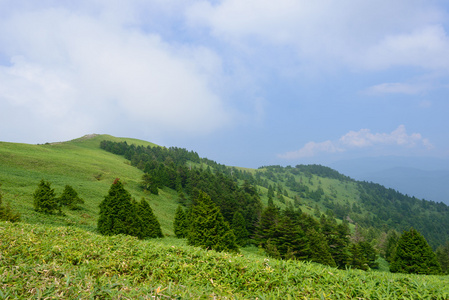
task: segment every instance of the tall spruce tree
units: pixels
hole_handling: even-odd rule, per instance
[[[309,241],[309,250],[308,259],[314,262],[333,267],[336,267],[336,264],[330,252],[329,246],[327,242],[326,238],[323,233],[315,230],[315,228],[311,228],[305,232],[307,236]]]
[[[152,208],[143,197],[137,205],[137,214],[140,219],[140,223],[141,227],[140,234],[139,238],[162,238],[163,236],[160,224],[153,212]]]
[[[196,199],[193,200],[195,204],[190,208],[189,219],[190,224],[187,239],[189,244],[195,246],[199,246],[203,248],[218,251],[238,252],[238,247],[235,240],[235,236],[228,224],[224,219],[218,207],[207,194],[200,190],[199,189]]]
[[[47,182],[42,179],[39,184],[33,195],[34,199],[34,207],[36,211],[46,213],[52,213],[55,211],[60,211],[56,198],[55,194],[54,189],[51,188],[51,183]]]
[[[442,271],[444,274],[448,274],[449,272],[449,242],[447,242],[443,245],[440,245],[436,250],[436,255],[439,262],[441,266],[442,270]]]
[[[390,271],[394,273],[405,273],[424,274],[428,275],[441,273],[441,267],[435,254],[423,236],[419,232],[412,228],[408,231],[404,231],[399,239],[395,255],[390,266]]]
[[[58,201],[60,206],[66,206],[72,210],[74,210],[79,209],[78,204],[84,204],[84,200],[78,196],[78,193],[74,190],[72,186],[68,185],[66,185],[63,192],[59,198],[56,200]]]
[[[232,219],[231,227],[234,232],[236,244],[243,247],[248,243],[248,230],[246,230],[246,224],[245,219],[242,214],[238,211],[236,211]]]
[[[173,225],[173,229],[175,234],[177,238],[183,238],[187,237],[188,228],[187,217],[182,206],[183,205],[178,205],[177,210],[176,209]]]
[[[108,194],[100,204],[100,214],[98,220],[97,227],[99,232],[104,235],[109,235],[124,234],[137,236],[141,235],[140,231],[141,225],[134,205],[130,194],[124,187],[120,180],[117,177],[114,181],[109,190]]]

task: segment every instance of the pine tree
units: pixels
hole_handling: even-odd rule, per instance
[[[233,231],[236,238],[236,243],[240,246],[245,246],[248,242],[248,232],[246,228],[246,223],[243,215],[239,212],[238,211],[234,213],[233,219],[231,225],[231,227]]]
[[[207,194],[200,190],[197,197],[194,201],[195,205],[191,207],[189,217],[190,224],[187,237],[189,245],[204,247],[202,248],[218,251],[238,252],[238,247],[235,241],[235,236],[228,224],[224,219],[218,207]]]
[[[152,208],[143,197],[137,205],[137,214],[140,219],[141,223],[141,227],[140,234],[139,238],[162,238],[163,236],[160,224],[153,212]]]
[[[174,232],[177,238],[183,238],[187,237],[187,232],[188,228],[187,217],[185,212],[181,205],[178,205],[175,215],[173,226]]]
[[[137,236],[141,236],[140,229],[141,228],[140,219],[137,215],[130,193],[126,191],[119,179],[117,178],[111,186],[108,193],[100,204],[100,213],[97,225],[99,232],[104,235],[109,235],[124,234]]]
[[[308,259],[314,262],[333,267],[336,267],[336,264],[330,252],[329,246],[327,243],[325,236],[321,232],[317,232],[314,228],[310,228],[306,233],[309,241],[309,248]]]
[[[436,250],[436,255],[439,262],[441,266],[442,270],[442,271],[444,274],[448,274],[449,272],[449,242],[447,242],[443,245],[440,245]]]
[[[78,196],[78,194],[70,185],[66,185],[64,190],[60,197],[57,199],[59,203],[60,206],[66,206],[73,210],[79,209],[78,204],[84,204],[84,200]]]
[[[46,213],[52,213],[56,210],[58,210],[58,206],[55,194],[54,189],[51,189],[51,183],[47,182],[42,179],[39,184],[33,195],[34,199],[34,207],[36,211]]]
[[[390,271],[394,273],[405,273],[424,274],[428,275],[441,273],[441,267],[438,262],[437,257],[423,236],[419,232],[412,228],[408,231],[405,231],[399,239],[396,252],[390,267]]]
[[[277,226],[279,219],[279,210],[273,205],[268,205],[262,212],[256,231],[256,235],[255,240],[264,248],[265,248],[267,241],[275,237],[275,230]]]

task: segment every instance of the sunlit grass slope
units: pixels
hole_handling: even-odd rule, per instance
[[[386,299],[449,299],[449,278],[445,276],[418,276],[354,270],[339,270],[329,267],[301,261],[281,261],[250,254],[236,255],[205,250],[183,245],[182,241],[172,238],[157,239],[141,241],[129,236],[120,236],[107,237],[73,227],[57,227],[45,225],[0,222],[0,299],[21,299],[172,299]]]
[[[159,196],[145,194],[138,186],[143,172],[131,166],[127,160],[122,157],[112,154],[100,149],[100,142],[105,139],[115,141],[126,141],[130,144],[149,146],[154,146],[154,144],[140,140],[125,138],[118,138],[107,135],[90,135],[72,141],[40,145],[34,145],[0,142],[0,180],[5,202],[10,202],[12,208],[20,212],[24,222],[31,223],[42,223],[58,225],[73,225],[94,231],[99,210],[98,206],[108,191],[110,186],[115,178],[120,178],[132,195],[138,200],[143,196],[148,200],[162,225],[164,233],[172,234],[172,220],[176,206],[176,194],[168,189],[162,190]],[[71,185],[86,202],[81,211],[64,210],[66,216],[48,215],[39,214],[34,212],[32,195],[41,179],[51,182],[57,195],[61,194],[66,184]]]

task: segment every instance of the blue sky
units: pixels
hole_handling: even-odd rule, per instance
[[[391,155],[449,158],[449,5],[447,1],[417,0],[315,1],[295,0],[234,0],[212,1],[168,0],[91,1],[40,1],[0,0],[0,141],[38,143],[70,140],[91,133],[104,133],[147,140],[166,146],[184,147],[223,164],[251,167],[274,164],[327,163],[348,158]]]

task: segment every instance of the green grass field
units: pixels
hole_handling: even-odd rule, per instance
[[[122,157],[112,154],[100,149],[99,145],[102,140],[123,141],[145,146],[155,144],[133,139],[117,138],[107,135],[98,135],[89,138],[85,137],[68,142],[40,145],[32,145],[0,142],[0,180],[4,202],[9,202],[12,208],[21,213],[22,221],[28,223],[40,223],[56,225],[74,225],[91,231],[95,230],[99,204],[107,193],[114,179],[118,177],[125,183],[125,187],[138,201],[142,196],[147,199],[158,217],[165,234],[172,234],[172,223],[177,204],[176,200],[177,194],[168,189],[161,190],[160,195],[156,196],[144,193],[138,186],[143,173],[130,165],[128,161]],[[57,195],[61,194],[66,184],[71,185],[85,201],[81,211],[64,210],[66,216],[36,214],[33,205],[33,194],[41,179],[51,182]]]
[[[418,276],[354,270],[341,270],[306,262],[269,259],[250,252],[238,255],[209,251],[184,245],[184,240],[169,238],[139,241],[135,238],[123,235],[106,237],[74,227],[56,227],[32,224],[0,222],[0,247],[2,255],[0,261],[0,299],[213,299],[417,299],[449,299],[449,278],[445,276]]]

